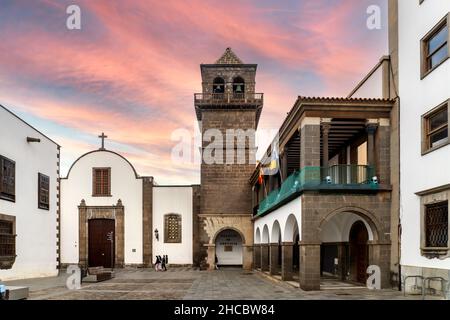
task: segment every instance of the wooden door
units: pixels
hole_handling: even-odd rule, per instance
[[[106,268],[110,268],[114,267],[115,251],[115,220],[109,219],[93,219],[89,221],[89,237],[88,246],[89,260],[88,262],[90,267],[97,267],[101,266]]]
[[[368,238],[368,233],[366,228],[363,222],[358,221],[353,224],[350,233],[350,252],[351,270],[353,273],[353,280],[361,283],[365,283],[367,279],[368,255],[368,248],[367,244]]]

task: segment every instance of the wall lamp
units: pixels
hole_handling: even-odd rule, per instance
[[[35,142],[39,143],[40,141],[40,139],[31,137],[27,137],[27,141],[28,143],[33,142]]]

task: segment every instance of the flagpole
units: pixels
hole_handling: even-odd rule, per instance
[[[265,177],[264,179],[265,175],[263,175],[263,183],[266,199],[268,195],[265,182]]]

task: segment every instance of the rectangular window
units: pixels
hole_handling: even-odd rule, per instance
[[[49,198],[50,180],[49,176],[39,173],[38,176],[38,208],[43,209],[49,210]]]
[[[167,243],[180,243],[182,242],[181,215],[177,214],[166,214],[164,217],[164,242]]]
[[[449,43],[449,33],[448,14],[444,19],[439,22],[421,41],[422,60],[421,73],[422,79],[429,73],[445,61],[449,56],[448,41]]]
[[[424,133],[422,152],[425,153],[428,151],[441,147],[449,143],[448,128],[449,113],[449,109],[448,102],[446,102],[439,106],[425,115],[423,117],[423,123]]]
[[[111,169],[109,168],[93,168],[93,196],[111,196]]]
[[[425,206],[425,246],[429,248],[448,247],[448,201],[432,204],[430,204]]]
[[[0,214],[0,269],[10,269],[14,263],[16,258],[15,249],[16,251],[15,244],[15,217]]]
[[[4,157],[0,156],[0,199],[8,200],[15,202],[15,162],[11,160]]]

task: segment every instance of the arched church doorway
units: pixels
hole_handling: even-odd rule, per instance
[[[367,270],[369,257],[368,256],[368,246],[367,244],[369,237],[367,229],[363,222],[357,220],[352,226],[350,232],[349,238],[350,260],[350,275],[353,275],[351,280],[362,283],[365,283],[367,276]]]
[[[215,244],[217,263],[218,266],[243,266],[243,252],[242,247],[243,241],[241,235],[236,231],[231,229],[227,229],[222,231],[217,235],[216,239]]]
[[[90,219],[88,223],[88,265],[91,267],[96,267],[113,268],[115,259],[115,220],[111,219]]]

